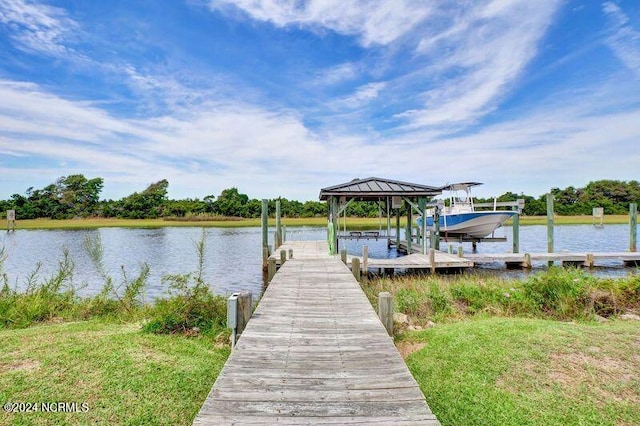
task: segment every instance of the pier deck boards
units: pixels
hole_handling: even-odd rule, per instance
[[[436,417],[431,412],[419,388],[349,269],[337,258],[329,256],[325,242],[296,243],[282,249],[295,246],[293,259],[286,262],[274,277],[195,420],[193,425],[244,424],[404,424],[439,425]]]

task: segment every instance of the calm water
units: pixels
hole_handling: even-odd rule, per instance
[[[68,249],[75,264],[75,284],[84,286],[81,293],[94,294],[103,284],[83,246],[86,237],[100,236],[104,249],[104,261],[109,273],[120,278],[122,267],[130,277],[137,274],[142,263],[147,262],[151,271],[147,293],[149,299],[166,293],[166,287],[161,278],[167,274],[180,274],[195,271],[197,267],[197,255],[194,245],[201,237],[203,229],[195,228],[126,229],[116,228],[103,228],[92,230],[19,230],[13,233],[0,233],[0,247],[4,245],[7,256],[4,268],[13,286],[23,287],[27,276],[41,263],[39,273],[43,278],[51,275],[56,269],[64,248]],[[223,294],[247,289],[255,294],[261,293],[263,280],[261,268],[261,228],[204,228],[206,247],[206,263],[205,278],[216,292]],[[600,229],[590,225],[576,225],[555,227],[555,251],[627,251],[629,244],[629,225],[608,225]],[[546,226],[524,226],[520,228],[520,252],[546,252]],[[363,245],[368,244],[371,257],[396,257],[396,250],[388,250],[384,240],[345,241],[349,254],[361,254]],[[482,243],[478,245],[478,253],[511,252],[512,228],[506,227],[496,231],[496,236],[507,236],[506,243]],[[287,240],[312,240],[323,239],[327,236],[324,228],[301,227],[287,229]],[[635,269],[621,267],[618,262],[612,262],[609,268],[599,268],[595,273],[607,275],[625,275]],[[464,243],[465,252],[471,251],[471,244]],[[494,268],[503,271],[500,264]]]

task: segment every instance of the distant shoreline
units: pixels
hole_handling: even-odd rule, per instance
[[[261,226],[260,218],[252,219],[230,218],[215,218],[208,220],[197,217],[195,218],[173,218],[139,219],[99,218],[75,219],[39,219],[17,220],[17,229],[92,229],[108,227],[133,228],[186,227],[219,227],[223,228],[238,227],[257,227]],[[382,222],[377,218],[347,218],[347,227],[353,229],[377,229],[382,223],[382,228],[386,228],[386,218],[382,218]],[[281,223],[285,226],[325,226],[327,222],[326,217],[316,217],[314,218],[283,218]],[[582,225],[594,223],[593,217],[588,215],[580,216],[560,216],[556,215],[553,222],[558,225]],[[546,225],[547,221],[546,216],[520,216],[520,225]],[[605,215],[602,224],[629,224],[629,215]],[[0,221],[0,230],[7,230],[6,221]],[[269,226],[275,226],[275,219],[269,218]],[[403,227],[406,220],[401,220]],[[393,228],[396,223],[391,223]]]

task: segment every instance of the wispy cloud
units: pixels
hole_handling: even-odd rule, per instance
[[[544,35],[560,2],[553,0],[532,2],[525,0],[501,1],[475,3],[474,7],[452,11],[442,10],[438,17],[448,25],[438,25],[421,39],[417,49],[420,54],[439,57],[439,61],[427,65],[424,69],[424,74],[437,83],[432,87],[421,94],[425,101],[423,107],[399,115],[409,119],[410,127],[442,125],[464,125],[492,112],[517,81],[520,75],[538,50],[538,44]]]
[[[275,25],[281,27],[295,25],[312,29],[320,27],[329,29],[341,34],[358,36],[363,46],[369,46],[373,44],[386,45],[402,37],[430,13],[430,7],[426,4],[404,0],[387,1],[383,0],[370,0],[363,6],[362,2],[354,0],[312,0],[303,2],[296,0],[211,0],[210,5],[213,9],[226,10],[233,8],[237,8],[243,11],[256,20],[271,22]]]
[[[609,19],[609,28],[610,34],[607,39],[607,43],[616,55],[624,65],[640,77],[640,30],[637,22],[635,23],[638,28],[634,28],[633,24],[630,20],[617,4],[613,2],[605,2],[602,9]]]
[[[321,135],[309,129],[294,111],[268,109],[240,102],[205,102],[196,106],[187,117],[184,113],[143,119],[118,119],[94,104],[62,99],[30,84],[4,82],[1,96],[23,104],[19,108],[0,110],[0,166],[11,176],[11,158],[30,157],[34,164],[30,172],[48,176],[50,181],[71,171],[104,177],[106,181],[126,183],[118,192],[107,193],[108,198],[124,196],[123,188],[136,190],[157,179],[168,178],[172,194],[199,196],[218,193],[225,187],[236,186],[255,197],[272,196],[276,192],[289,197],[307,199],[321,187],[359,176],[380,175],[441,185],[445,180],[484,179],[491,194],[512,191],[531,193],[541,186],[579,185],[597,177],[617,178],[616,171],[632,170],[640,159],[634,148],[640,134],[639,109],[595,115],[591,94],[564,103],[550,104],[531,111],[523,118],[516,118],[483,128],[472,135],[455,137],[439,136],[421,129],[386,139],[356,132],[337,134],[326,131]],[[16,143],[12,131],[1,123],[21,121],[21,117],[29,117],[19,130],[20,143]],[[345,158],[359,158],[345,169]],[[605,157],[608,165],[603,169],[600,159]],[[464,167],[452,169],[450,165],[462,163]],[[62,130],[50,126],[59,121]],[[405,161],[408,155],[417,161]],[[46,104],[54,107],[39,108]]]
[[[317,73],[315,81],[317,84],[326,85],[332,85],[341,83],[352,80],[358,76],[360,72],[359,71],[357,65],[351,62],[342,63],[328,69],[321,70]]]
[[[10,28],[13,40],[18,48],[26,51],[40,53],[56,57],[78,55],[68,44],[69,39],[74,38],[80,27],[77,22],[67,16],[63,9],[39,3],[22,0],[0,0],[0,22]]]

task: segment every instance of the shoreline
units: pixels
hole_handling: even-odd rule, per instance
[[[215,218],[211,220],[172,218],[144,219],[93,218],[81,219],[29,219],[16,221],[16,230],[27,229],[39,230],[68,229],[92,229],[109,227],[130,228],[194,227],[216,227],[225,228],[248,227],[258,227],[262,225],[260,219]],[[302,226],[319,227],[326,226],[327,221],[326,217],[315,217],[313,218],[282,218],[282,225],[287,226]],[[356,229],[377,229],[380,225],[379,218],[347,218],[347,228]],[[593,225],[593,216],[556,216],[554,218],[555,225]],[[547,221],[546,216],[520,216],[520,226],[539,225],[546,225]],[[603,225],[622,224],[629,224],[629,215],[606,215],[603,220]],[[0,225],[0,230],[7,230],[7,223],[3,221]],[[275,218],[269,218],[269,226],[275,226]],[[405,225],[407,219],[402,219],[401,226]],[[387,219],[383,218],[383,225]],[[508,220],[507,225],[511,224]]]

